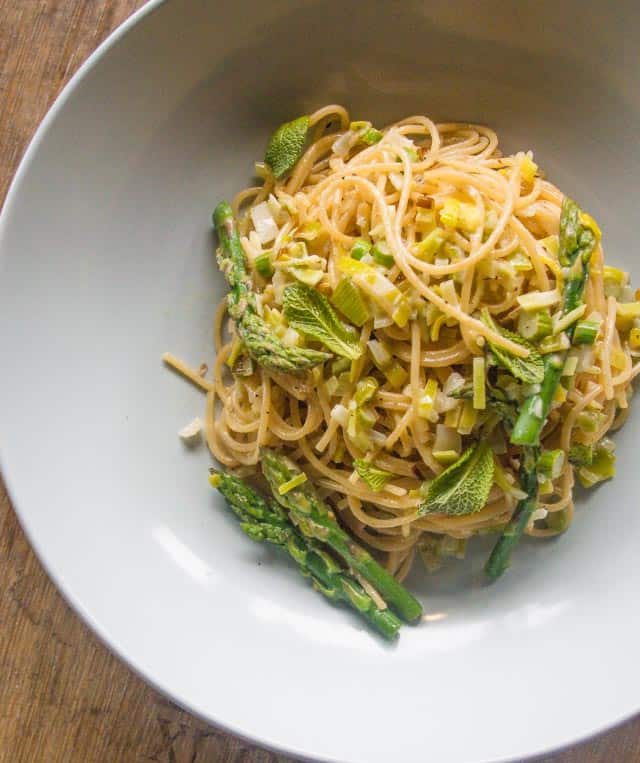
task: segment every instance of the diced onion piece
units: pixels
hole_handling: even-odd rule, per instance
[[[178,432],[180,438],[185,445],[192,447],[198,444],[202,441],[202,437],[203,423],[200,418],[196,417]]]
[[[341,404],[337,404],[331,409],[330,416],[331,420],[339,424],[340,426],[345,427],[348,421],[349,415],[349,411],[345,406]]]
[[[273,241],[276,237],[278,233],[278,227],[272,215],[271,211],[267,202],[263,202],[251,208],[250,216],[257,234],[262,244],[267,244]]]

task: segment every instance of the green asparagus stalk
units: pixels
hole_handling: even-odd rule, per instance
[[[253,540],[273,543],[285,550],[298,565],[302,574],[310,578],[314,588],[330,600],[344,603],[354,609],[376,629],[386,639],[393,640],[398,634],[402,622],[388,609],[380,609],[358,581],[341,568],[332,557],[321,548],[315,541],[304,536],[289,521],[284,510],[276,503],[267,503],[259,494],[240,479],[232,475],[213,472],[209,481],[222,493],[229,505],[239,518],[242,530]]]
[[[528,496],[519,501],[511,518],[494,547],[490,556],[485,565],[485,572],[488,577],[493,580],[501,576],[509,566],[511,553],[520,540],[537,505],[538,489],[538,482],[536,464],[539,451],[534,447],[526,447],[523,452],[522,462],[520,468],[520,487]]]
[[[583,223],[584,216],[579,207],[571,199],[565,198],[563,202],[560,221],[559,260],[566,272],[563,290],[563,315],[568,314],[580,306],[588,274],[589,261],[597,242],[597,236],[592,228]],[[540,390],[526,399],[512,432],[511,443],[530,446],[539,444],[539,436],[548,416],[554,396],[560,380],[566,357],[566,353],[551,353],[545,356],[544,375]],[[566,330],[570,339],[575,327],[575,323]]]
[[[220,244],[217,253],[218,266],[228,281],[230,289],[227,299],[229,315],[233,320],[249,354],[259,365],[271,370],[286,373],[300,373],[321,363],[330,358],[329,354],[314,350],[287,346],[274,334],[258,313],[255,296],[247,269],[245,257],[240,241],[236,223],[230,205],[226,202],[220,202],[213,213],[213,222]]]
[[[544,377],[539,391],[526,399],[512,430],[511,443],[523,446],[520,471],[521,487],[528,494],[517,505],[513,515],[493,549],[484,569],[488,577],[494,580],[502,575],[509,565],[512,552],[522,536],[536,507],[538,494],[537,462],[539,454],[539,439],[560,381],[567,352],[546,354],[544,364]],[[572,200],[564,198],[560,219],[559,260],[565,271],[563,294],[563,314],[568,314],[580,305],[588,274],[589,262],[598,240],[597,226]],[[571,339],[575,323],[566,330]]]
[[[280,488],[301,472],[291,460],[269,449],[263,448],[261,452],[261,465],[263,473],[270,485],[275,499],[286,509],[291,520],[305,537],[317,540],[327,545],[344,560],[348,567],[356,572],[369,582],[392,609],[403,619],[408,622],[413,622],[422,615],[422,606],[391,574],[375,561],[367,551],[359,545],[338,525],[333,512],[319,497],[311,484],[307,481],[283,494],[280,493]]]

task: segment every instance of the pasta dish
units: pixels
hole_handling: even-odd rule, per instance
[[[425,116],[412,116],[381,129],[365,121],[353,121],[343,107],[332,105],[282,125],[270,139],[264,161],[255,166],[260,183],[217,207],[213,217],[219,240],[218,261],[230,288],[215,314],[215,358],[211,380],[168,355],[164,358],[206,391],[205,441],[223,470],[211,478],[237,512],[248,535],[284,546],[321,591],[358,608],[385,636],[388,616],[414,620],[420,605],[408,607],[402,582],[418,554],[431,572],[448,556],[462,557],[470,537],[494,533],[496,542],[485,571],[492,580],[503,573],[522,534],[541,538],[565,531],[573,518],[575,480],[588,488],[614,475],[615,447],[609,435],[626,420],[640,353],[640,295],[632,293],[628,274],[605,263],[600,231],[595,220],[547,179],[530,152],[502,155],[495,131],[480,125],[433,122]],[[377,570],[369,575],[329,539],[334,531],[365,553]],[[354,590],[366,604],[354,605]],[[275,500],[261,498],[272,489]]]

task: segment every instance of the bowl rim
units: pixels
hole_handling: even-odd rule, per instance
[[[251,734],[234,724],[205,713],[193,705],[189,699],[180,695],[136,665],[106,626],[95,619],[89,608],[66,583],[63,573],[52,566],[47,559],[46,544],[39,541],[26,515],[20,508],[10,471],[6,469],[6,447],[0,438],[0,470],[7,494],[20,525],[38,561],[62,598],[99,641],[137,676],[163,696],[200,720],[253,745],[257,745],[274,753],[292,756],[301,761],[335,763],[333,758],[310,757],[308,753],[286,743]],[[90,53],[56,96],[29,141],[12,179],[0,211],[0,261],[6,257],[2,244],[12,209],[18,204],[21,185],[51,125],[81,82],[109,51],[114,47],[140,22],[160,9],[169,0],[148,0],[125,19]],[[552,745],[541,745],[526,754],[526,758],[496,758],[486,763],[515,763],[519,760],[535,761],[540,757],[558,753],[577,745],[583,745],[603,734],[616,729],[640,713],[640,694],[636,707],[616,718],[601,722],[585,735]]]

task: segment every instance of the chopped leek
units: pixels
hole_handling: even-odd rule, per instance
[[[522,181],[528,184],[533,183],[536,174],[538,170],[538,166],[529,155],[525,154],[524,158],[520,166],[520,173]]]
[[[640,318],[640,301],[636,302],[618,302],[616,306],[616,326],[620,331],[628,330],[632,327],[633,321]]]
[[[567,350],[570,346],[570,342],[566,333],[563,332],[556,335],[546,337],[539,343],[538,347],[540,354],[546,354],[560,352]]]
[[[600,328],[600,324],[598,321],[590,320],[579,320],[576,324],[573,334],[572,341],[574,345],[585,344],[592,344],[596,341]]]
[[[412,249],[413,256],[425,261],[431,261],[437,252],[444,243],[446,239],[446,233],[442,228],[436,227],[421,241],[414,245]]]
[[[577,474],[580,481],[583,487],[590,488],[602,481],[606,480],[615,476],[615,454],[610,450],[600,445],[595,450],[591,465],[579,467]]]
[[[375,263],[387,268],[391,268],[395,262],[393,255],[389,251],[387,245],[383,242],[378,242],[371,250],[371,255]]]
[[[534,291],[524,294],[519,295],[517,298],[519,305],[525,310],[530,312],[544,309],[558,304],[561,300],[561,293],[556,289],[548,291]]]
[[[571,445],[568,458],[569,462],[575,466],[588,466],[592,464],[594,455],[593,446],[580,443],[575,443]]]
[[[394,362],[391,368],[384,372],[387,379],[391,387],[395,389],[402,388],[408,379],[408,373],[401,365],[396,362]]]
[[[438,383],[436,379],[432,377],[428,381],[419,399],[418,406],[418,415],[422,418],[431,419],[435,413],[434,406],[438,389]]]
[[[371,317],[371,313],[359,289],[348,276],[344,276],[340,281],[336,287],[331,298],[332,304],[353,324],[360,327]]]
[[[371,243],[363,239],[358,239],[353,246],[349,255],[354,259],[359,261],[367,254],[371,251],[372,246]]]
[[[562,373],[562,377],[571,377],[575,375],[577,369],[578,363],[578,359],[577,355],[573,354],[569,354],[566,359]]]
[[[538,460],[537,465],[538,472],[547,479],[556,480],[560,475],[564,467],[565,459],[565,454],[563,450],[559,449],[553,450],[544,450],[541,454]]]
[[[485,373],[486,365],[485,358],[481,356],[477,356],[473,358],[473,407],[478,410],[483,410],[486,406],[486,396]]]
[[[357,405],[361,405],[371,400],[377,392],[378,384],[374,378],[369,376],[362,379],[357,383],[354,398]]]
[[[370,127],[361,135],[360,140],[368,145],[373,145],[379,142],[383,137],[383,133],[375,128]]]
[[[545,520],[546,527],[557,532],[563,532],[569,525],[569,515],[566,509],[563,509],[558,511],[549,512]]]
[[[460,452],[455,450],[451,450],[435,451],[435,449],[432,453],[433,457],[442,465],[450,465],[457,461],[460,455]]]
[[[271,278],[274,274],[274,270],[272,262],[272,252],[264,252],[257,256],[254,263],[256,270],[261,277],[267,279]]]
[[[472,232],[478,228],[482,220],[482,216],[478,208],[473,204],[462,202],[450,197],[446,199],[439,215],[441,223],[448,228],[454,228],[458,227],[468,232]]]
[[[287,270],[297,281],[310,287],[317,286],[324,276],[324,272],[315,268],[294,266],[288,266]]]
[[[338,258],[337,266],[344,274],[351,275],[356,284],[389,315],[398,326],[402,328],[407,324],[411,313],[410,304],[403,294],[387,277],[374,267],[345,256]]]
[[[383,372],[391,366],[393,359],[391,354],[385,344],[379,340],[369,340],[367,343],[367,347],[370,355],[376,367]]]
[[[435,211],[432,209],[417,208],[415,219],[416,230],[423,234],[427,234],[434,230],[436,226],[436,218]]]
[[[462,404],[462,408],[458,422],[458,430],[461,435],[469,435],[472,431],[477,419],[477,412],[473,405],[473,400],[464,400]]]
[[[508,261],[513,267],[516,271],[521,272],[526,272],[532,270],[533,266],[530,259],[522,252],[519,251],[509,257]]]
[[[461,437],[458,431],[454,428],[446,425],[438,424],[436,427],[436,434],[433,446],[434,453],[437,452],[454,451],[460,454],[461,450]]]
[[[551,334],[552,332],[552,319],[547,309],[534,312],[521,311],[518,320],[518,332],[526,339],[530,341],[537,341]]]
[[[342,373],[350,370],[351,362],[349,358],[345,357],[341,357],[333,361],[331,367],[331,373],[336,376],[340,375]]]
[[[279,495],[283,496],[289,492],[302,484],[307,481],[307,477],[304,472],[300,472],[287,481],[284,482],[278,486],[278,491]]]
[[[558,334],[570,328],[574,323],[580,319],[588,307],[584,303],[567,313],[560,313],[553,317],[553,333]]]
[[[600,424],[601,418],[597,412],[591,411],[581,411],[576,418],[576,426],[583,431],[587,433],[593,433],[597,431]]]

